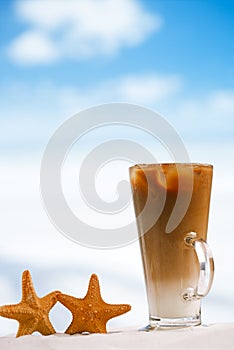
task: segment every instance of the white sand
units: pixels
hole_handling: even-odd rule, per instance
[[[234,323],[225,324],[218,324],[206,326],[202,326],[185,329],[162,331],[144,332],[140,332],[135,329],[121,331],[121,332],[114,331],[107,334],[77,335],[70,336],[63,334],[59,334],[48,336],[26,336],[18,338],[11,336],[0,338],[0,349],[3,350],[59,350],[96,349],[105,350],[109,349],[134,350],[142,349],[146,350],[151,349],[165,350],[170,349],[177,350],[204,350],[234,350]]]

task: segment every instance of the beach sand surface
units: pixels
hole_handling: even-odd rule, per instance
[[[31,335],[16,338],[13,336],[0,337],[0,350],[41,350],[73,350],[80,349],[84,350],[89,349],[111,350],[115,349],[138,350],[142,349],[147,350],[154,349],[167,350],[171,349],[178,350],[193,350],[197,349],[202,350],[233,350],[234,346],[234,323],[206,325],[184,329],[170,330],[160,330],[149,332],[138,331],[136,328],[109,331],[108,334],[78,334],[70,336],[62,333],[49,336]]]

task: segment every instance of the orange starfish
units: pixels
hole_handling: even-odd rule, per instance
[[[18,330],[17,337],[30,334],[37,331],[44,335],[47,335],[55,333],[55,331],[49,319],[49,312],[54,305],[56,304],[57,300],[57,295],[61,292],[55,291],[41,298],[38,297],[34,289],[30,273],[28,270],[23,272],[22,279],[22,299],[20,303],[12,305],[0,306],[0,316],[15,319],[19,322],[19,326]]]
[[[88,290],[86,296],[83,298],[78,298],[67,295],[62,293],[57,296],[58,300],[66,307],[70,310],[73,316],[72,322],[65,332],[68,334],[72,334],[85,332],[94,333],[107,333],[106,326],[107,321],[112,318],[118,316],[127,312],[131,309],[131,306],[127,304],[108,304],[104,302],[101,296],[99,283],[97,275],[92,274],[89,284]]]

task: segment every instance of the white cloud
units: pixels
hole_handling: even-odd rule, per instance
[[[226,91],[220,90],[222,91],[217,91],[211,94],[209,101],[209,104],[213,105],[216,111],[221,112],[226,114],[227,113],[229,114],[232,110],[233,116],[233,120],[234,118],[234,91],[230,90],[224,90]]]
[[[205,136],[210,139],[218,137],[218,135],[230,138],[234,133],[234,90],[215,90],[209,91],[202,96],[189,96],[184,93],[184,85],[182,77],[178,75],[160,75],[152,73],[151,74],[135,75],[130,75],[107,81],[86,90],[73,89],[71,88],[60,89],[60,93],[59,98],[64,110],[69,110],[71,115],[76,113],[80,109],[89,107],[98,104],[112,102],[124,102],[137,104],[152,108],[165,116],[172,124],[182,136],[188,136],[192,139],[197,140]]]
[[[112,102],[123,102],[154,106],[158,103],[162,103],[178,94],[182,87],[182,79],[176,75],[160,75],[152,73],[153,74],[131,75],[127,75],[100,83],[86,90],[82,90],[78,88],[66,88],[60,89],[59,98],[60,102],[69,109],[72,109],[71,113],[76,113],[79,108],[86,108],[96,104]]]
[[[27,32],[21,35],[13,42],[8,51],[11,58],[19,63],[24,64],[26,59],[28,64],[44,63],[48,63],[52,62],[58,58],[58,51],[56,46],[50,39],[50,38],[42,33],[35,31]]]
[[[224,133],[228,134],[234,132],[234,90],[216,90],[218,91],[213,91],[200,98],[186,99],[182,99],[177,105],[174,112],[178,119],[180,124],[183,125],[183,130],[188,131],[196,131],[199,137],[199,132],[208,134],[213,133],[219,134]]]
[[[127,100],[145,104],[150,103],[156,103],[176,93],[180,90],[181,86],[181,78],[178,76],[163,76],[152,74],[153,75],[131,76],[127,77],[122,80],[122,84],[120,86],[120,90],[123,97]]]
[[[13,81],[10,86],[0,86],[0,93],[2,97],[2,103],[0,107],[0,114],[5,116],[1,124],[0,135],[0,139],[2,144],[6,143],[12,146],[19,141],[23,144],[26,139],[31,143],[38,143],[40,139],[47,139],[56,127],[65,119],[78,112],[82,109],[90,107],[94,105],[111,102],[123,102],[139,104],[152,107],[164,103],[178,95],[182,87],[182,80],[179,76],[173,75],[159,75],[151,72],[151,74],[133,75],[129,75],[102,82],[86,89],[76,86],[57,86],[51,83],[45,82],[30,85]],[[11,103],[9,106],[9,96],[11,96]]]
[[[53,132],[65,119],[86,108],[99,104],[111,102],[124,102],[133,103],[149,107],[164,115],[171,124],[175,127],[182,137],[188,137],[192,141],[200,140],[200,136],[205,136],[211,140],[223,135],[229,139],[233,138],[234,132],[234,90],[211,91],[201,97],[194,97],[185,96],[182,77],[174,75],[160,75],[152,73],[143,75],[129,75],[106,81],[85,89],[80,86],[58,86],[46,82],[35,85],[19,84],[12,82],[12,87],[0,86],[0,93],[2,97],[2,102],[0,108],[0,115],[5,116],[1,123],[0,136],[2,150],[15,149],[16,146],[25,150],[45,144]],[[11,104],[9,105],[9,96],[11,96]]]
[[[29,29],[14,39],[10,45],[8,52],[12,60],[18,63],[30,64],[47,63],[60,59],[69,57],[79,59],[90,57],[97,55],[112,55],[117,53],[124,47],[129,47],[138,45],[144,41],[150,33],[159,29],[162,24],[162,18],[155,14],[151,14],[145,10],[139,1],[135,0],[76,0],[63,0],[29,1],[21,0],[16,3],[15,10],[20,20],[29,24]]]

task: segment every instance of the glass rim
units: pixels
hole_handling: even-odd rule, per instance
[[[135,168],[140,169],[158,167],[165,167],[176,166],[181,167],[179,166],[188,167],[193,167],[191,168],[201,167],[213,169],[213,165],[208,163],[193,163],[173,162],[175,163],[171,162],[172,163],[166,162],[168,163],[142,163],[136,164],[128,168],[131,169]]]

